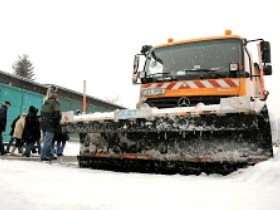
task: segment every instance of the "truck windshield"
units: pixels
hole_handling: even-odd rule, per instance
[[[146,75],[151,78],[160,77],[166,77],[166,75],[173,76],[174,78],[178,78],[182,77],[185,79],[210,78],[224,77],[228,77],[230,73],[229,67],[231,63],[238,64],[242,64],[242,44],[241,40],[237,39],[221,39],[219,40],[215,40],[205,41],[175,45],[165,47],[161,48],[156,48],[154,51],[157,57],[161,59],[162,62],[159,62],[152,58],[148,60],[145,67]]]

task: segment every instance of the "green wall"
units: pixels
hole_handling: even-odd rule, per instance
[[[3,134],[3,141],[7,143],[10,139],[10,135],[9,135],[11,128],[10,126],[12,122],[19,114],[24,113],[28,113],[28,109],[30,105],[35,106],[39,110],[38,114],[40,114],[44,95],[23,89],[18,88],[4,84],[0,83],[0,106],[6,101],[10,101],[12,106],[8,109],[7,120],[7,125],[6,130]],[[82,110],[82,102],[68,98],[59,96],[59,100],[61,107],[61,111],[78,110],[76,109]],[[87,113],[98,112],[102,112],[109,111],[111,110],[107,110],[103,107],[96,106],[92,104],[87,104]]]
[[[28,111],[29,106],[32,105],[41,110],[42,99],[42,95],[32,92],[21,89],[6,85],[2,84],[0,84],[0,102],[1,104],[6,101],[10,101],[12,106],[8,109],[7,120],[7,125],[6,130],[3,134],[2,132],[4,142],[9,141],[10,137],[9,135],[11,128],[10,126],[13,120],[21,113],[27,113]]]

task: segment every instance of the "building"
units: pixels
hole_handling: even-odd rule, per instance
[[[49,85],[41,84],[28,79],[17,76],[4,72],[0,70],[0,105],[5,101],[10,101],[12,105],[8,111],[8,115],[6,132],[3,133],[4,142],[7,142],[10,138],[9,134],[10,130],[10,126],[12,122],[19,114],[23,113],[27,113],[30,105],[32,105],[39,109],[39,113],[41,110],[42,102],[47,92]],[[61,111],[82,110],[83,94],[57,85],[51,84],[54,86],[58,87],[59,101],[61,105]],[[87,96],[87,113],[97,112],[101,112],[112,111],[118,109],[123,109],[123,107],[119,106],[91,96]]]

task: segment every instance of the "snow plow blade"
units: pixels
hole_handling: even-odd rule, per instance
[[[208,173],[220,173],[224,174],[236,170],[237,168],[255,164],[255,163],[266,160],[273,156],[271,135],[268,114],[265,107],[260,113],[229,113],[219,114],[207,113],[194,115],[178,113],[175,115],[156,116],[143,118],[111,120],[113,119],[67,122],[63,122],[63,130],[72,133],[80,133],[81,149],[78,159],[80,167],[88,167],[118,171],[129,171],[163,173],[180,173],[184,174],[205,172]]]

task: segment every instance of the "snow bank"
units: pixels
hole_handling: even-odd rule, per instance
[[[56,164],[26,161],[16,161],[0,160],[0,190],[0,197],[1,209],[9,210],[18,209],[34,209],[49,210],[53,209],[66,210],[72,209],[79,210],[95,209],[102,210],[131,210],[156,209],[165,210],[175,209],[178,210],[193,209],[228,210],[242,210],[246,209],[259,210],[267,209],[272,210],[278,210],[280,206],[280,154],[277,148],[275,150],[275,157],[267,161],[260,163],[253,167],[239,170],[227,176],[223,176],[214,174],[210,175],[201,174],[200,176],[162,175],[131,173],[121,173],[106,171],[79,168],[74,165],[67,167]],[[69,144],[68,150],[73,145]]]

